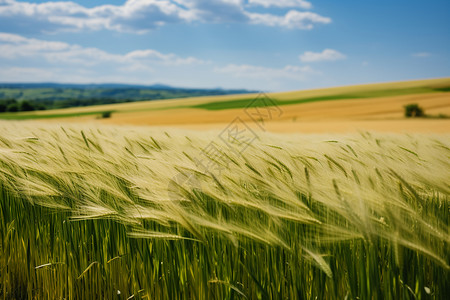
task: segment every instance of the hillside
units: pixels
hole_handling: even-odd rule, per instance
[[[14,100],[19,103],[23,101],[31,102],[37,110],[42,108],[49,109],[85,106],[148,100],[191,97],[215,95],[223,95],[239,93],[247,93],[250,91],[242,90],[210,89],[202,89],[182,88],[174,87],[158,84],[148,86],[140,85],[112,84],[67,84],[45,83],[0,83],[0,104],[8,100]],[[6,107],[0,112],[9,110]]]
[[[346,132],[360,129],[386,131],[448,132],[450,127],[449,119],[437,119],[441,116],[450,115],[450,78],[439,79],[364,85],[269,94],[265,95],[253,94],[244,94],[187,98],[158,101],[143,101],[139,102],[34,112],[30,113],[0,114],[1,119],[35,119],[62,122],[89,122],[130,125],[174,126],[193,129],[202,129],[223,128],[237,117],[253,125],[254,121],[248,113],[248,109],[271,107],[277,112],[265,125],[267,130],[281,132]],[[423,107],[431,118],[419,120],[404,120],[404,106],[411,103],[416,103]],[[108,119],[98,119],[103,111],[112,111],[112,117]]]

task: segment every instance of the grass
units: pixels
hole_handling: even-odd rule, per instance
[[[290,136],[263,134],[240,155],[218,142],[217,132],[199,133],[172,130],[168,132],[136,128],[72,126],[60,127],[6,122],[0,125],[0,299],[138,299],[344,299],[442,299],[449,294],[449,251],[450,140],[448,136],[358,134],[347,136]],[[196,159],[209,163],[202,150],[214,140],[224,156],[217,162],[226,166],[220,174],[200,168]]]
[[[102,116],[106,112],[104,111],[91,111],[93,112],[89,112],[67,113],[45,114],[38,114],[22,113],[24,114],[16,113],[0,113],[0,119],[7,120],[24,120],[41,119],[64,118],[77,117],[94,115],[98,115]],[[114,111],[107,111],[111,113]]]
[[[273,97],[273,105],[289,105],[307,103],[322,101],[328,101],[350,99],[365,99],[381,97],[386,97],[406,95],[431,93],[440,92],[448,92],[448,88],[413,87],[412,88],[377,90],[378,89],[357,92],[344,94],[338,94],[322,96],[310,97],[287,100],[281,100]],[[264,107],[271,106],[266,103],[254,101],[254,98],[245,98],[243,99],[203,103],[191,106],[193,108],[199,108],[209,110],[213,110],[236,109],[250,107]]]

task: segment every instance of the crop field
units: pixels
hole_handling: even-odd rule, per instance
[[[450,90],[450,78],[434,79],[414,81],[384,83],[328,88],[312,90],[306,90],[268,94],[273,100],[277,106],[289,106],[320,102],[338,102],[341,100],[363,100],[383,98],[389,98],[401,96],[411,96],[418,95],[425,98],[429,95],[447,95]],[[19,120],[39,118],[52,118],[56,117],[63,118],[65,114],[67,118],[75,117],[77,114],[96,113],[106,110],[114,111],[119,114],[128,113],[162,111],[169,113],[173,110],[180,109],[193,111],[198,110],[204,110],[208,113],[223,110],[243,109],[254,104],[253,100],[258,94],[235,94],[230,95],[195,97],[181,99],[177,99],[146,101],[142,101],[129,103],[111,104],[50,110],[44,111],[13,113],[0,113],[0,119],[19,119]]]
[[[450,235],[449,231],[450,177],[450,136],[446,134],[385,134],[364,132],[349,134],[320,135],[259,133],[252,139],[238,140],[223,139],[223,131],[215,130],[201,132],[188,130],[83,124],[60,125],[3,121],[0,126],[0,299],[443,299],[450,294]]]
[[[267,107],[268,103],[254,101],[259,97],[268,97],[273,105],[280,108],[284,112],[266,125],[267,129],[272,132],[291,133],[342,133],[355,132],[359,130],[397,132],[449,133],[450,123],[450,78],[437,79],[340,87],[267,94],[255,94],[197,97],[156,101],[142,101],[131,103],[125,103],[40,111],[11,113],[0,113],[0,119],[9,120],[33,120],[56,123],[66,122],[91,124],[170,126],[179,128],[200,130],[221,129],[237,117],[245,121],[251,121],[245,113],[246,108]],[[415,102],[423,108],[429,117],[407,121],[404,116],[404,106]],[[103,112],[111,112],[111,118],[101,118]]]

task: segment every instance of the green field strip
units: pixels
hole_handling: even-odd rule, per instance
[[[82,116],[97,115],[101,115],[101,114],[106,111],[97,111],[93,112],[71,113],[64,114],[58,113],[60,114],[48,114],[38,115],[32,114],[10,113],[1,113],[0,115],[0,119],[7,120],[23,120],[42,119],[63,118],[78,117]],[[113,113],[116,111],[110,111]]]
[[[165,107],[133,109],[113,110],[112,113],[127,113],[151,111],[160,111],[178,109],[201,109],[213,111],[232,109],[242,109],[248,107],[268,107],[276,105],[279,106],[299,104],[326,101],[361,99],[366,99],[417,94],[424,94],[444,92],[450,92],[450,87],[442,86],[444,87],[419,87],[400,89],[391,89],[379,90],[359,91],[339,94],[300,98],[289,100],[282,100],[269,96],[273,103],[261,101],[255,101],[255,97],[248,97],[234,100],[216,101],[192,105],[181,105]],[[60,113],[52,114],[50,109],[47,113],[38,115],[36,114],[19,112],[17,113],[0,113],[0,119],[7,120],[25,120],[40,119],[67,118],[94,115],[100,115],[106,110],[100,110],[92,112],[66,113]],[[69,111],[73,108],[66,108]]]
[[[278,105],[288,105],[299,104],[323,101],[343,100],[352,99],[365,99],[383,97],[400,96],[405,95],[444,92],[450,92],[450,87],[437,88],[417,87],[418,88],[396,89],[365,91],[343,94],[330,95],[305,98],[301,98],[290,100],[280,100],[275,98],[271,98],[274,104],[270,104],[263,101],[254,101],[256,98],[247,98],[235,100],[216,102],[211,102],[190,106],[192,108],[197,108],[209,110],[239,109],[249,107],[264,107]]]

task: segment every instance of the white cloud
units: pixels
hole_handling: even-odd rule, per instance
[[[28,39],[24,37],[18,35],[5,33],[0,33],[0,57],[10,58],[14,58],[20,56],[34,56],[39,54],[44,55],[50,53],[65,51],[69,50],[70,46],[66,43],[49,41],[45,41],[33,39]]]
[[[10,67],[4,68],[0,68],[0,79],[5,82],[25,82],[23,81],[31,82],[35,82],[39,81],[41,82],[49,80],[53,80],[53,77],[55,73],[55,70],[43,69],[39,68],[21,67]],[[34,78],[37,80],[30,80],[30,78]]]
[[[234,22],[286,27],[294,29],[312,29],[313,25],[319,23],[326,24],[331,22],[330,18],[324,17],[315,13],[292,10],[283,16],[267,13],[255,13],[247,10],[248,6],[246,1],[240,0],[128,0],[122,5],[101,5],[89,8],[73,2],[64,2],[58,1],[54,2],[34,3],[11,0],[0,0],[0,23],[10,31],[20,32],[33,31],[48,32],[66,30],[110,30],[122,32],[129,32],[142,33],[169,23],[189,23],[193,22],[216,23]],[[250,0],[250,6],[258,5],[267,8],[271,6],[286,7],[310,8],[309,2],[301,0]]]
[[[313,28],[315,24],[326,24],[331,23],[331,18],[323,17],[315,13],[309,12],[299,12],[295,10],[290,10],[285,16],[279,16],[270,14],[248,13],[252,24],[263,24],[269,26],[277,26],[286,27],[292,29],[304,29],[309,30]]]
[[[317,74],[318,72],[314,71],[311,67],[307,66],[303,66],[303,67],[288,65],[283,68],[271,68],[259,66],[247,65],[239,65],[231,64],[224,67],[219,68],[215,68],[214,71],[218,73],[224,73],[229,74],[235,77],[242,78],[260,79],[264,80],[283,79],[291,79],[300,81],[305,80],[308,74]]]
[[[173,0],[177,3],[186,8],[186,15],[190,16],[190,21],[196,21],[210,23],[241,22],[242,23],[248,22],[248,17],[244,8],[244,4],[242,0]]]
[[[3,82],[48,82],[71,83],[126,83],[135,84],[137,83],[146,84],[153,82],[148,80],[151,77],[143,77],[142,73],[132,74],[135,72],[127,73],[102,73],[97,72],[93,69],[87,69],[79,68],[73,69],[68,72],[68,70],[59,68],[35,67],[8,67],[4,68],[0,68],[0,80]]]
[[[27,40],[26,38],[19,35],[7,33],[0,33],[0,42],[18,43],[19,43],[23,42]]]
[[[165,54],[152,49],[137,50],[124,54],[117,54],[109,53],[97,48],[88,48],[55,41],[48,41],[28,38],[18,35],[6,33],[0,33],[0,58],[5,58],[9,60],[17,58],[44,59],[48,62],[54,64],[61,63],[91,66],[106,62],[116,65],[120,64],[133,65],[140,65],[150,70],[152,65],[158,65],[173,66],[197,64],[203,64],[202,60],[192,57],[181,57],[171,53]]]
[[[342,60],[346,58],[347,57],[343,54],[335,50],[331,49],[326,49],[321,52],[315,52],[307,51],[300,55],[299,57],[302,62],[312,62],[331,61]]]
[[[272,6],[275,7],[283,7],[281,8],[288,7],[297,7],[305,9],[311,9],[312,7],[311,3],[307,1],[301,0],[250,0],[247,2],[251,5],[257,5],[262,6],[267,8]]]
[[[238,64],[220,65],[194,57],[182,56],[172,53],[163,53],[153,49],[146,49],[136,50],[125,53],[115,53],[97,48],[91,48],[69,43],[30,38],[15,34],[5,33],[0,33],[0,82],[44,82],[100,83],[111,82],[137,84],[148,84],[160,82],[176,86],[193,87],[215,87],[218,83],[225,88],[241,88],[271,90],[282,90],[298,88],[321,73],[308,66],[288,65],[281,67],[269,67],[253,65]]]
[[[58,30],[78,30],[87,29],[92,30],[109,29],[107,30],[142,32],[151,29],[155,28],[165,23],[174,23],[188,20],[187,16],[183,13],[183,9],[170,1],[166,0],[128,0],[122,6],[110,5],[102,5],[91,8],[87,8],[74,2],[47,2],[38,4],[27,2],[21,2],[12,0],[0,7],[0,17],[4,18],[10,22],[24,23],[22,25],[38,24],[44,30],[54,30],[54,25],[59,25]]]
[[[414,57],[421,58],[430,57],[431,55],[431,53],[427,52],[420,52],[418,53],[413,53],[412,56]]]
[[[0,33],[0,82],[43,82],[101,83],[110,82],[137,84],[148,84],[160,82],[182,86],[197,86],[203,81],[192,74],[212,74],[210,62],[189,56],[182,56],[172,53],[163,53],[153,49],[146,49],[136,50],[126,53],[114,53],[96,48],[90,48],[62,42],[28,38],[20,35],[5,33]],[[210,80],[209,84],[222,81],[204,76]]]
[[[162,62],[166,64],[173,65],[197,64],[205,63],[203,61],[193,57],[181,58],[174,54],[164,54],[152,49],[145,50],[137,50],[127,53],[124,57],[125,59],[136,60],[151,62]]]

